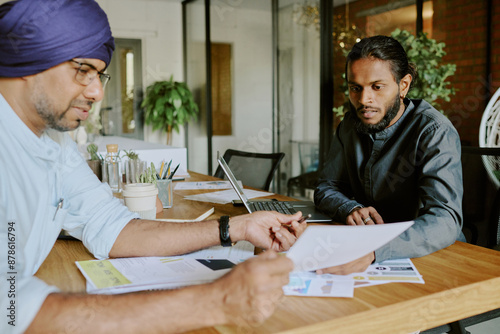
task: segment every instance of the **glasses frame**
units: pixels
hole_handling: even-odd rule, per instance
[[[75,78],[76,81],[85,86],[87,86],[91,84],[96,77],[99,77],[100,82],[101,82],[103,88],[104,88],[111,78],[111,76],[103,72],[97,70],[97,68],[91,64],[79,62],[73,59],[69,60],[69,62],[72,62],[78,64],[79,66],[76,73]],[[92,76],[88,73],[80,73],[81,69],[83,65],[87,66],[96,71],[96,75]],[[79,76],[85,76],[85,77],[88,82],[84,82],[82,78],[79,78]]]

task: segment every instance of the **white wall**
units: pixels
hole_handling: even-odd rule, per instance
[[[212,41],[232,44],[232,58],[233,62],[232,73],[233,79],[232,90],[232,136],[213,136],[213,143],[214,148],[213,157],[213,163],[216,168],[216,154],[218,149],[222,154],[228,148],[254,152],[272,152],[272,146],[272,47],[272,32],[271,9],[269,5],[269,9],[257,10],[241,8],[235,8],[231,11],[217,12],[212,6]]]
[[[172,74],[177,81],[184,81],[183,74],[182,41],[182,8],[180,3],[151,0],[96,0],[108,16],[114,38],[129,38],[142,39],[143,85],[144,89],[155,81],[169,79]],[[144,133],[144,141],[166,144],[166,135],[151,131],[151,126],[145,126]],[[182,129],[180,134],[174,132],[173,139],[173,146],[184,147],[184,135]]]
[[[214,158],[217,150],[224,152],[228,147],[251,151],[270,152],[272,147],[271,137],[272,97],[272,77],[271,12],[266,10],[246,9],[240,6],[220,8],[212,5],[212,41],[230,43],[233,47],[233,136],[217,136],[213,138]],[[113,34],[117,38],[138,38],[142,40],[143,80],[144,87],[157,80],[168,79],[172,73],[177,81],[183,81],[182,36],[182,7],[180,3],[150,0],[97,0],[108,15]],[[206,172],[206,160],[197,158],[201,152],[206,152],[206,143],[204,130],[197,135],[195,131],[190,132],[190,145],[189,168],[201,172]],[[144,132],[146,141],[166,144],[166,136],[157,132],[152,132],[148,125]],[[173,146],[185,146],[184,135],[181,130],[181,134],[174,133]]]

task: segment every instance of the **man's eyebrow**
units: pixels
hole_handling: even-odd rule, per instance
[[[97,71],[98,73],[102,73],[105,69],[105,68],[101,71],[98,69],[93,65],[87,62],[83,61],[77,61],[80,63],[84,65],[86,65]]]
[[[383,83],[386,81],[382,79],[378,79],[380,80],[376,80],[369,83],[369,85],[377,84],[379,83]],[[354,81],[348,80],[347,83],[353,85],[357,85],[361,86],[360,84]]]

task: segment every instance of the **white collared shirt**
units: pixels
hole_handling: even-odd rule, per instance
[[[137,218],[137,214],[131,212],[114,197],[108,185],[101,183],[93,173],[79,153],[76,145],[67,134],[51,130],[38,137],[25,125],[0,94],[0,287],[0,333],[21,333],[25,331],[37,313],[48,294],[57,291],[56,287],[50,286],[33,276],[37,271],[51,250],[61,230],[66,230],[73,236],[83,241],[84,245],[99,259],[107,258],[110,250],[122,228],[132,219]],[[14,319],[15,327],[8,323]],[[62,200],[62,207],[57,208]],[[11,305],[15,306],[14,312]]]

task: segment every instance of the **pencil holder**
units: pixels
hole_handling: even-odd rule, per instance
[[[171,208],[173,204],[173,189],[172,180],[170,179],[162,179],[157,181],[158,195],[163,205],[163,208]]]

